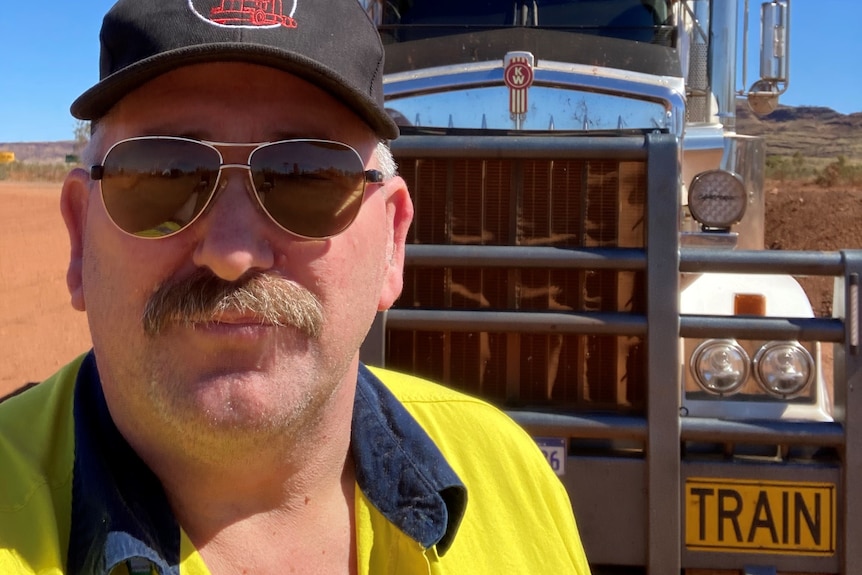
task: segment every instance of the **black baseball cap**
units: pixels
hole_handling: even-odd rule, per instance
[[[128,93],[161,74],[186,65],[213,62],[248,62],[282,70],[312,83],[332,94],[358,115],[383,139],[398,138],[398,127],[384,110],[382,82],[384,52],[378,33],[359,0],[119,0],[106,15],[101,30],[100,81],[72,103],[71,114],[78,119],[97,120]]]

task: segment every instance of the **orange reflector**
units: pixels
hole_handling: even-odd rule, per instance
[[[761,294],[752,294],[736,293],[734,296],[734,311],[735,315],[741,315],[766,316],[766,297]]]

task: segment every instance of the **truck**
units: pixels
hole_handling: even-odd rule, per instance
[[[854,493],[862,478],[862,406],[860,402],[859,295],[860,253],[764,250],[764,141],[736,132],[737,104],[745,101],[758,115],[772,111],[789,84],[790,1],[772,0],[760,5],[759,75],[747,85],[752,7],[734,0],[361,0],[385,46],[384,89],[386,107],[402,131],[391,147],[415,204],[415,219],[408,238],[404,292],[392,310],[380,313],[360,353],[364,362],[423,376],[481,397],[504,409],[533,436],[569,492],[589,561],[595,573],[851,573],[862,564],[862,546],[852,544],[851,535],[862,534],[862,498]],[[817,317],[796,276],[833,276],[835,288],[832,316]],[[823,349],[834,346],[834,361],[824,370]]]

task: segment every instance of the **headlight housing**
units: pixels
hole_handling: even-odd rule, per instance
[[[750,357],[742,346],[734,340],[722,339],[718,340],[706,340],[697,347],[691,357],[691,370],[698,385],[705,391],[714,395],[729,395],[737,392],[745,383],[749,376],[750,367]]]
[[[753,364],[754,377],[763,390],[775,397],[787,399],[800,395],[814,379],[815,369],[815,362],[810,352],[797,342],[779,341],[773,341],[762,346],[755,356]]]

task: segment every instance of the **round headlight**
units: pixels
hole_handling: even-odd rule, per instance
[[[772,396],[788,399],[797,396],[810,384],[814,376],[814,360],[810,353],[799,342],[769,342],[760,348],[754,359],[754,370],[755,378],[764,390]]]
[[[749,373],[750,358],[744,349],[734,340],[707,340],[697,347],[691,357],[691,369],[699,386],[704,390],[715,395],[726,395],[734,393],[747,381]]]
[[[728,171],[720,170],[712,170],[701,173],[694,177],[689,187],[688,202],[692,217],[704,227],[716,229],[726,229],[739,222],[744,215],[748,199],[744,184],[740,176]]]

